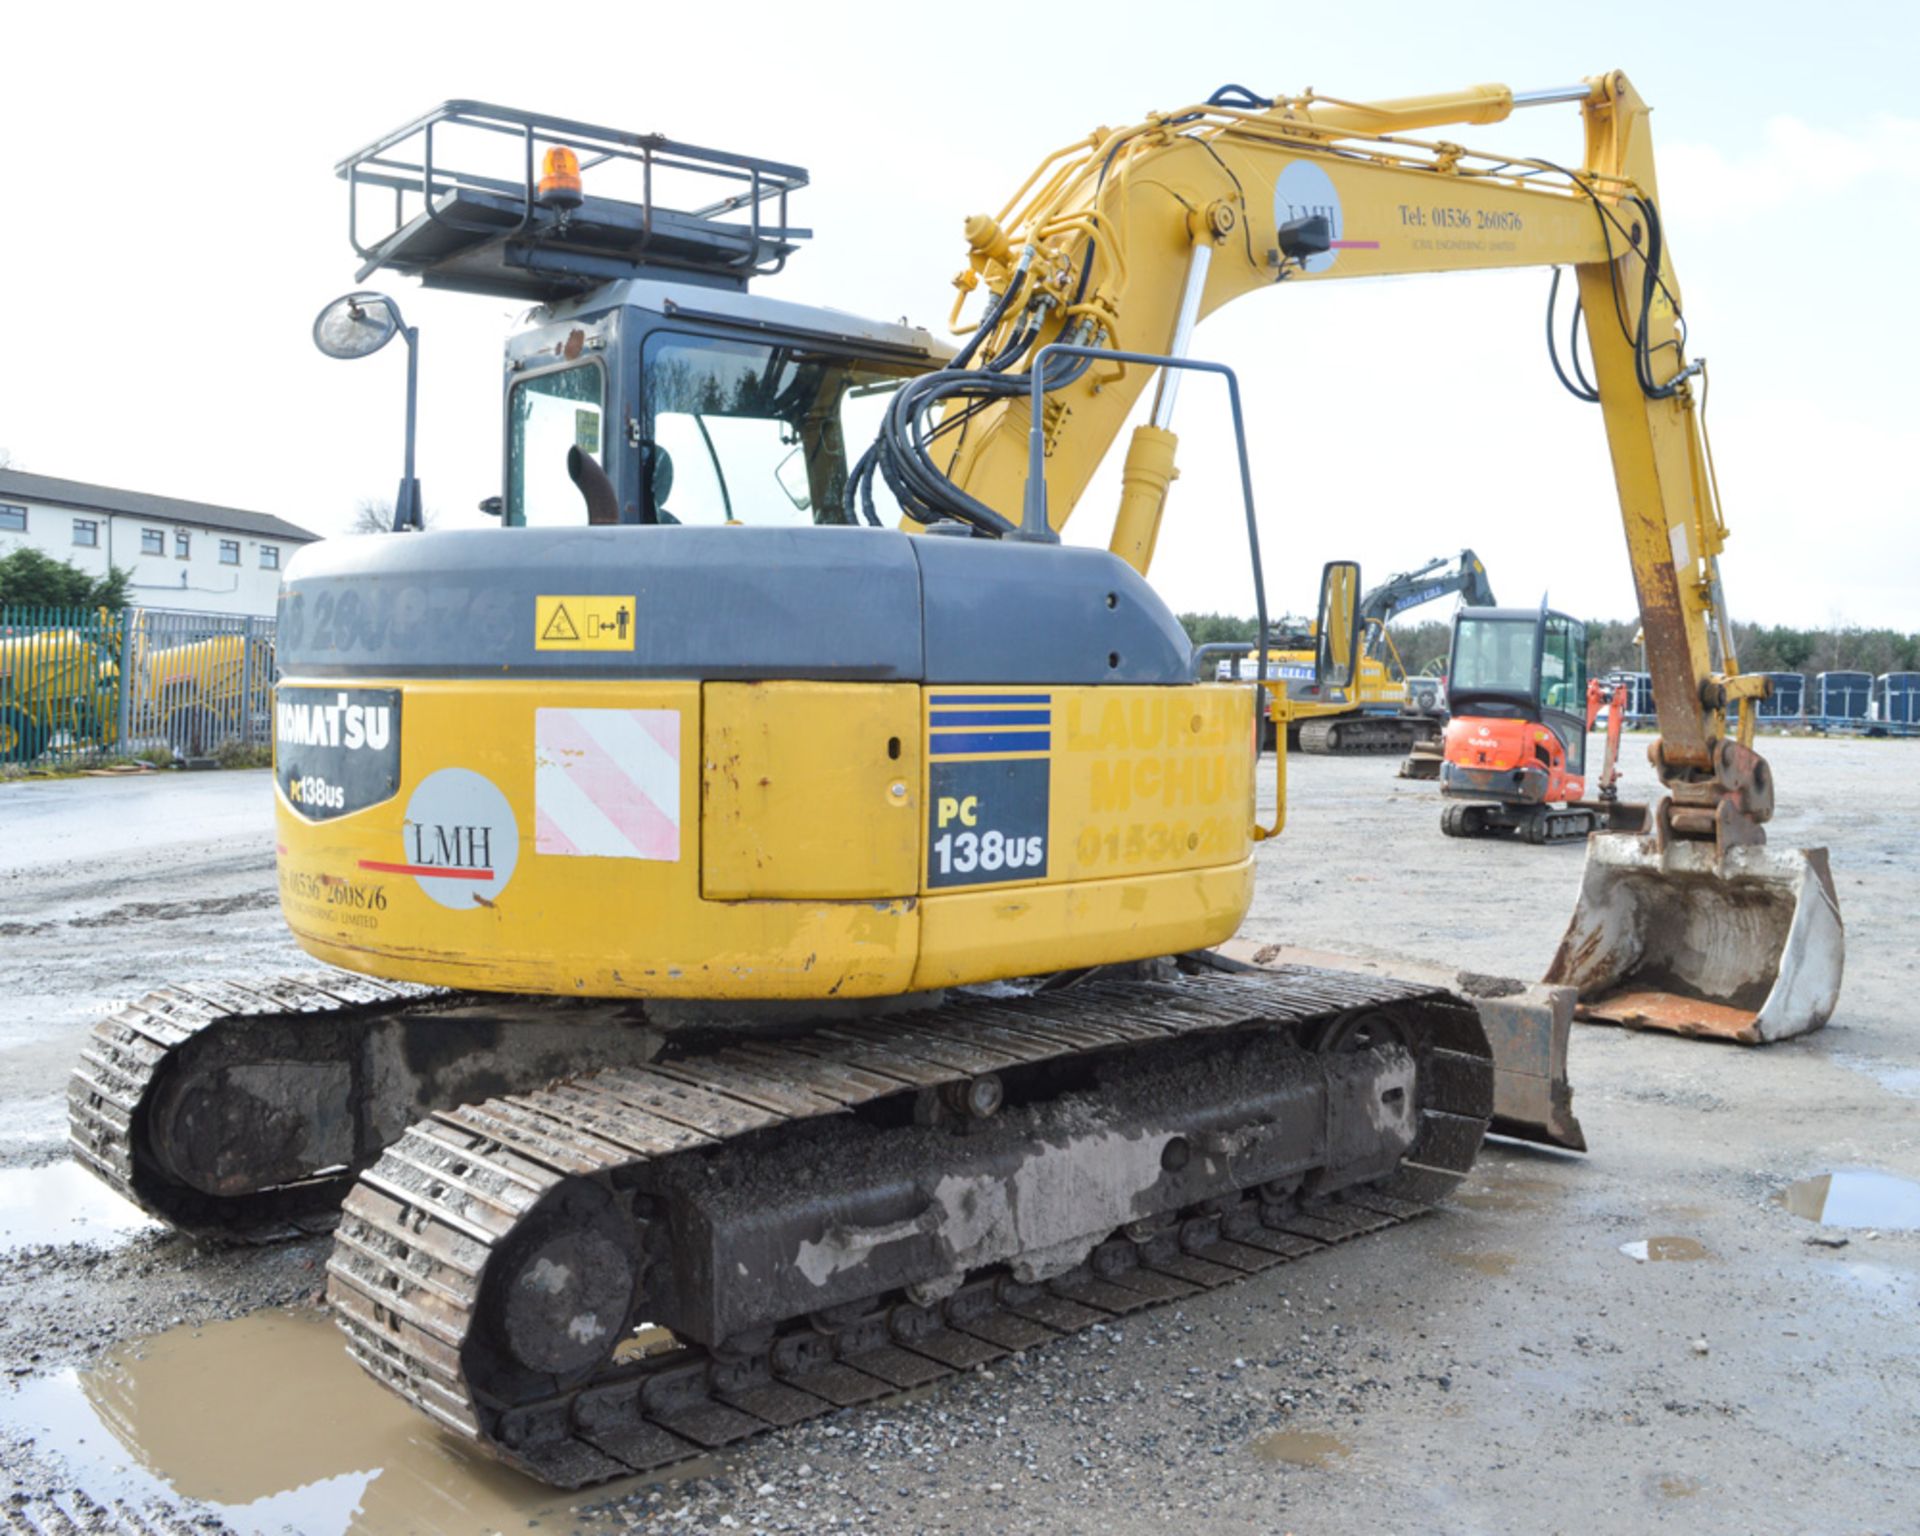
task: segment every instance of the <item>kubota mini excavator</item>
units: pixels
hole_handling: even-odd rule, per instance
[[[1534,844],[1580,839],[1601,828],[1630,829],[1645,824],[1646,806],[1622,806],[1617,795],[1617,761],[1627,691],[1586,678],[1586,627],[1574,618],[1542,608],[1536,611],[1469,607],[1456,614],[1449,663],[1451,717],[1444,733],[1440,791],[1447,800],[1440,823],[1448,836],[1514,835]],[[1584,801],[1586,739],[1603,704],[1610,701],[1608,732],[1595,803]]]
[[[1358,275],[1575,264],[1661,705],[1663,801],[1645,837],[1594,838],[1582,903],[1557,966],[1601,1011],[1699,1029],[1737,1008],[1760,1035],[1817,1027],[1838,992],[1840,928],[1823,858],[1764,846],[1771,780],[1746,743],[1756,685],[1736,672],[1719,586],[1720,521],[1704,468],[1640,98],[1614,73],[1552,92],[1493,88],[1372,105],[1240,90],[1083,139],[1047,159],[997,215],[971,219],[961,291],[987,303],[953,355],[920,332],[746,293],[794,251],[798,167],[474,103],[449,103],[342,162],[362,265],[538,305],[508,347],[501,527],[320,542],[295,557],[281,596],[275,763],[281,905],[302,946],[355,977],[162,989],[99,1025],[69,1096],[76,1153],[116,1186],[189,1231],[263,1240],[339,1216],[328,1294],[359,1362],[449,1432],[534,1475],[572,1486],[659,1464],[923,1381],[1414,1215],[1457,1184],[1501,1104],[1498,1004],[1431,985],[1295,967],[1246,972],[1209,957],[1249,910],[1261,824],[1255,814],[1257,686],[1194,682],[1195,652],[1147,580],[1173,467],[1175,398],[1200,316],[1249,291]],[[1420,130],[1577,102],[1588,133],[1581,169],[1477,155]],[[1065,547],[1059,534],[1141,390],[1158,379],[1152,419],[1134,432],[1110,549]],[[1323,679],[1347,687],[1357,673],[1356,570],[1325,578],[1317,631]],[[399,324],[390,307],[353,295],[322,315],[331,348],[364,352]],[[1265,634],[1250,475],[1240,434],[1250,573]],[[642,1321],[670,1331],[668,1348],[632,1348]],[[669,207],[671,183],[714,187]],[[462,134],[500,150],[468,162]]]

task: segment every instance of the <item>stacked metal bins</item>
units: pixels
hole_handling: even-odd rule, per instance
[[[1620,675],[1620,680],[1626,683],[1628,689],[1626,719],[1634,724],[1651,724],[1656,716],[1650,674],[1645,672],[1627,672]]]
[[[1871,717],[1875,723],[1902,735],[1920,731],[1920,672],[1897,671],[1883,674],[1874,681],[1872,690]]]
[[[1806,680],[1802,673],[1777,671],[1764,674],[1771,680],[1772,690],[1770,696],[1758,702],[1757,717],[1761,721],[1781,730],[1802,724],[1806,713]]]
[[[1849,730],[1863,729],[1868,721],[1874,680],[1871,674],[1861,671],[1836,670],[1819,673],[1815,681],[1815,707],[1812,713],[1816,724],[1826,729]]]

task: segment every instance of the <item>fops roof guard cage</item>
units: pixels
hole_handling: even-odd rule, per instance
[[[683,280],[743,290],[750,278],[776,273],[810,231],[789,225],[789,195],[808,184],[806,170],[777,162],[475,101],[450,100],[338,162],[335,173],[349,184],[349,238],[361,262],[359,282],[382,268],[417,277],[427,286],[544,302],[565,298],[613,279],[670,273]],[[552,191],[553,171],[569,176],[568,161],[550,158],[559,150],[571,155],[571,195]],[[374,216],[390,195],[389,216]]]

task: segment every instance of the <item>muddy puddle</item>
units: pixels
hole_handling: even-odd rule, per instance
[[[1352,1448],[1334,1435],[1321,1432],[1284,1430],[1271,1432],[1255,1437],[1251,1443],[1255,1456],[1264,1461],[1303,1467],[1325,1468],[1336,1460],[1351,1456]]]
[[[1490,1251],[1462,1251],[1445,1254],[1445,1259],[1449,1263],[1488,1277],[1502,1277],[1511,1273],[1518,1261],[1513,1253]]]
[[[1795,1182],[1774,1197],[1792,1214],[1826,1226],[1891,1230],[1920,1230],[1920,1182],[1872,1169],[1842,1169]]]
[[[1713,1256],[1699,1241],[1681,1236],[1660,1236],[1633,1241],[1619,1245],[1620,1252],[1640,1262],[1683,1262],[1705,1260]]]
[[[211,1506],[242,1536],[292,1531],[311,1536],[550,1532],[595,1529],[594,1521],[572,1512],[619,1496],[656,1479],[632,1479],[570,1494],[544,1487],[466,1450],[368,1380],[349,1359],[334,1324],[318,1311],[266,1311],[238,1320],[160,1334],[88,1372],[67,1371],[0,1390],[0,1430],[60,1459],[93,1500],[191,1499]],[[679,1477],[714,1471],[709,1461],[679,1469]]]
[[[1867,1262],[1837,1261],[1821,1266],[1822,1270],[1854,1292],[1870,1300],[1901,1306],[1911,1304],[1916,1294],[1916,1278],[1912,1274],[1883,1265]]]
[[[1452,1203],[1475,1210],[1535,1211],[1565,1195],[1564,1187],[1552,1181],[1528,1176],[1494,1176],[1450,1197]]]
[[[1838,1064],[1871,1077],[1890,1093],[1909,1098],[1920,1098],[1920,1066],[1895,1065],[1876,1059],[1837,1054],[1833,1059]]]
[[[83,1243],[108,1244],[134,1234],[156,1230],[160,1226],[70,1159],[36,1168],[0,1169],[0,1253],[41,1245]]]

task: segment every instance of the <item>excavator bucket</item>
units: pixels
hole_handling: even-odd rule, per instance
[[[1544,981],[1577,989],[1580,1019],[1758,1044],[1814,1031],[1827,1021],[1837,1002],[1843,969],[1844,935],[1826,851],[1735,845],[1718,858],[1713,843],[1672,840],[1662,850],[1651,837],[1613,831],[1589,838],[1581,895],[1569,927]]]

